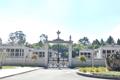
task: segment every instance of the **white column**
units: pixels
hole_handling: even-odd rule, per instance
[[[73,66],[72,65],[72,43],[69,43],[69,67]]]
[[[45,46],[45,66],[47,69],[48,65],[48,43],[46,41]]]

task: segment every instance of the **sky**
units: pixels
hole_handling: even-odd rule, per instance
[[[78,42],[79,39],[84,37],[85,36],[89,38],[91,42],[96,39],[96,38],[100,40],[102,37],[105,41],[107,39],[109,35],[113,36],[113,37],[116,41],[119,37],[120,39],[120,4],[119,6],[120,0],[0,0],[0,36],[5,44],[8,41],[9,35],[12,32],[19,31],[23,31],[26,35],[27,42],[32,43],[38,42],[40,40],[39,36],[44,33],[44,34],[48,35],[48,40],[51,40],[57,38],[57,36],[56,32],[59,30],[61,31],[60,38],[64,39],[65,40],[69,40],[69,36],[71,35],[74,42]]]

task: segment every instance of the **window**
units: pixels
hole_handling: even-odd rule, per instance
[[[114,53],[114,50],[112,50],[112,53]]]
[[[12,58],[14,55],[13,51],[10,55]]]
[[[86,57],[91,58],[91,56],[89,55]]]
[[[42,57],[42,52],[39,52],[39,57]]]
[[[19,56],[21,56],[21,52],[20,51]]]
[[[14,52],[14,49],[11,49],[11,52]]]
[[[90,55],[90,53],[87,54]]]
[[[84,53],[85,57],[87,54],[88,53]]]
[[[39,52],[39,57],[45,57],[45,53],[43,52]]]
[[[103,53],[106,53],[106,50],[103,50]]]
[[[83,53],[80,54],[83,55]]]
[[[16,49],[16,52],[19,52],[19,49]]]
[[[45,57],[45,52],[43,52],[43,57]]]
[[[111,53],[111,50],[107,50],[107,53]]]

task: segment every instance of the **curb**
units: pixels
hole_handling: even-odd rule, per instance
[[[120,77],[116,77],[108,76],[100,75],[92,74],[88,74],[79,72],[75,72],[79,75],[83,75],[82,76],[95,78],[106,79],[119,80],[120,80]]]
[[[38,70],[40,68],[31,70],[18,73],[9,75],[7,76],[0,77],[0,79],[1,79],[13,76],[22,74],[34,71]]]

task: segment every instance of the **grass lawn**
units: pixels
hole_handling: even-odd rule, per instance
[[[103,75],[114,76],[120,76],[120,72],[112,71],[107,71],[109,72],[104,72],[94,73],[97,74]]]
[[[108,71],[107,68],[103,67],[92,67],[94,68],[90,67],[82,67],[78,70],[81,72],[85,72],[84,73],[88,72],[94,74],[95,75],[108,76],[116,77],[120,77],[120,70],[119,72],[115,71]]]
[[[12,69],[16,68],[16,66],[2,66],[2,69]]]

